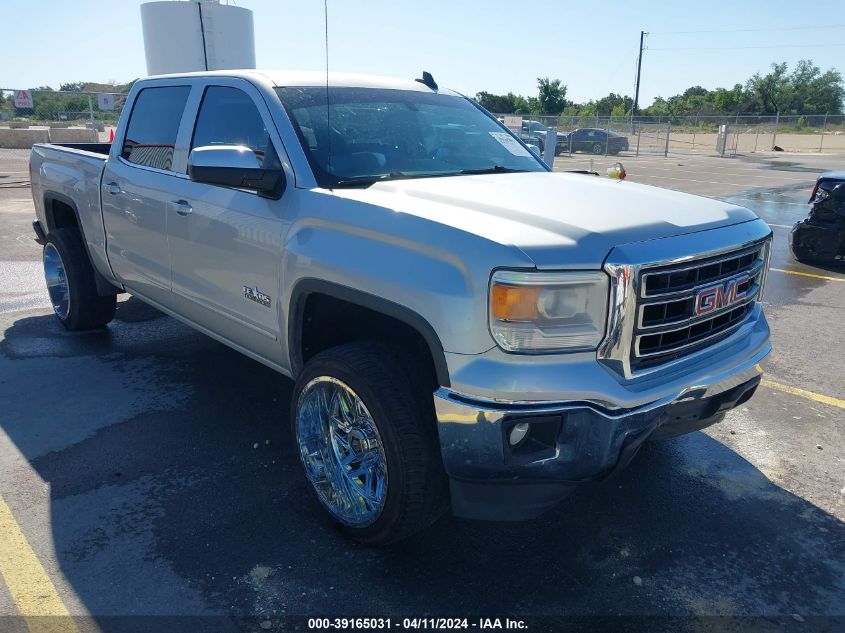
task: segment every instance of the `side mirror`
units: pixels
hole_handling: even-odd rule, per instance
[[[191,151],[188,161],[188,174],[192,181],[253,190],[263,197],[278,199],[286,186],[284,174],[272,144],[268,144],[268,151],[264,158],[263,166],[255,152],[246,146],[232,145],[217,145],[196,147]]]

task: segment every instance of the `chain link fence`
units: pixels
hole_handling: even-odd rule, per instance
[[[774,151],[801,152],[845,152],[845,115],[756,116],[752,115],[635,117],[499,115],[499,119],[529,143],[544,144],[546,129],[553,129],[566,138],[558,138],[556,154],[586,153],[594,155],[655,156],[696,153],[705,155],[732,156]],[[61,143],[108,142],[127,98],[126,93],[103,92],[77,92],[34,89],[28,90],[0,88],[0,174],[7,172],[25,173],[31,144],[48,142]]]
[[[509,115],[502,114],[497,117],[527,142],[539,141],[546,128],[552,129],[572,140],[572,153],[585,151],[598,155],[616,154],[613,136],[623,137],[627,142],[627,148],[619,152],[622,156],[659,155],[694,153],[724,156],[732,156],[763,152],[781,151],[794,152],[845,152],[845,115],[815,115],[759,116],[752,115],[712,116],[625,117]],[[588,145],[577,142],[577,136],[585,130],[595,130],[612,133],[593,135],[599,139]],[[566,141],[557,145],[566,147]]]
[[[77,92],[46,90],[0,89],[0,187],[12,186],[27,179],[28,161],[31,146],[36,143],[81,143],[108,142],[119,117],[127,95],[122,93],[98,92]]]

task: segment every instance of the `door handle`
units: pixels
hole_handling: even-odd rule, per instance
[[[186,216],[192,213],[192,206],[186,200],[182,200],[171,201],[170,205],[176,210],[177,214],[182,216]]]
[[[121,193],[121,189],[118,183],[110,182],[105,185],[105,188],[108,193],[114,195]]]

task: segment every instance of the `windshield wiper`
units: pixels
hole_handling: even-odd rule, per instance
[[[505,173],[523,173],[529,170],[510,168],[500,165],[495,165],[487,168],[473,169],[464,169],[457,173],[464,175],[477,175],[482,174]]]
[[[399,171],[374,176],[365,176],[343,179],[339,180],[330,187],[333,188],[366,187],[377,182],[407,178],[412,178],[415,176]]]
[[[464,175],[473,175],[499,173],[523,173],[530,170],[509,168],[501,165],[495,165],[487,168],[473,169],[468,169],[452,172],[414,173],[407,173],[399,171],[373,176],[365,176],[342,179],[333,184],[330,188],[342,188],[367,187],[378,182],[393,180],[407,179],[430,178]]]

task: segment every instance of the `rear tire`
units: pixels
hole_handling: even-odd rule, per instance
[[[594,155],[598,155],[602,154],[603,150],[602,144],[598,143],[594,143],[592,147],[592,152]]]
[[[48,233],[43,252],[43,262],[48,290],[55,314],[65,328],[71,331],[93,329],[103,327],[114,318],[116,307],[116,296],[100,296],[97,291],[95,273],[84,246],[79,230],[74,228],[58,228]]]
[[[376,342],[354,342],[321,352],[308,361],[294,387],[291,416],[292,431],[311,492],[345,534],[362,543],[379,546],[405,538],[431,525],[446,509],[447,483],[437,440],[430,394],[425,394],[389,347]],[[357,441],[364,449],[355,456],[349,446]],[[356,405],[342,408],[332,403],[345,400]],[[337,411],[356,411],[351,420]],[[361,475],[361,464],[368,464],[369,471]],[[323,395],[314,395],[315,390],[323,389]],[[362,429],[356,434],[346,429]],[[422,405],[427,395],[428,405]]]

